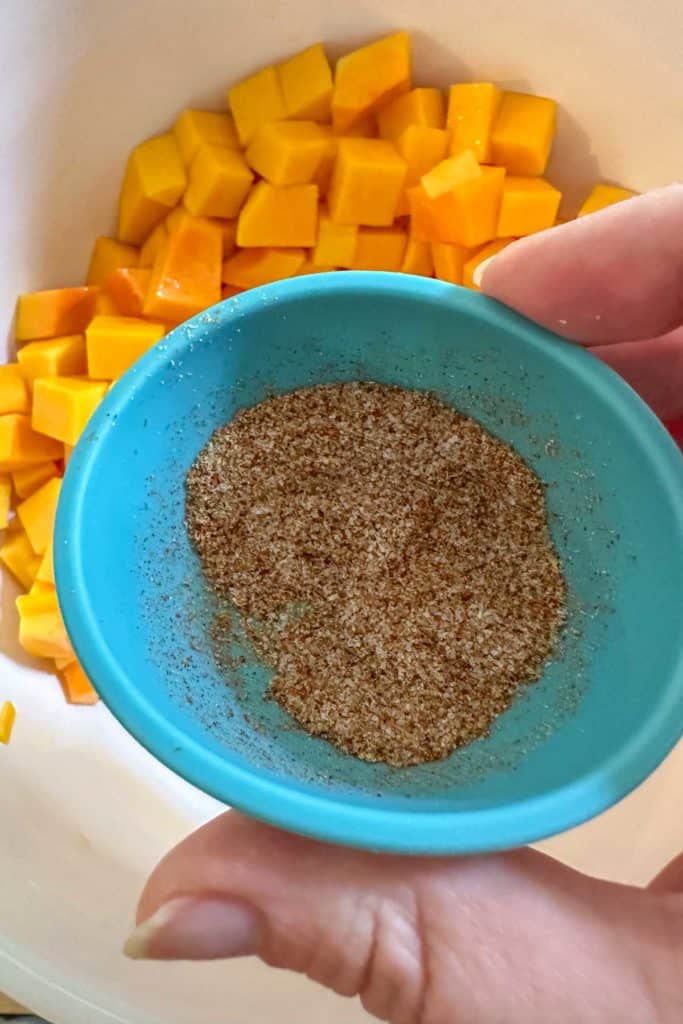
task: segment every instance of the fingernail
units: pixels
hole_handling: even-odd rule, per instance
[[[481,288],[484,275],[486,270],[494,260],[496,256],[490,256],[479,264],[475,269],[472,276],[473,283],[477,288]]]
[[[261,921],[259,915],[246,904],[232,900],[213,898],[178,898],[166,903],[131,933],[124,946],[123,953],[131,959],[158,960],[203,960],[224,959],[252,955],[258,950],[261,934]]]

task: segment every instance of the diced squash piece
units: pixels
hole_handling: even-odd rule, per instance
[[[329,127],[318,124],[314,121],[271,122],[261,127],[246,150],[247,163],[263,178],[275,185],[291,185],[315,183],[322,168],[331,167],[336,150],[336,142]]]
[[[0,417],[0,472],[10,472],[60,457],[61,453],[60,447],[54,440],[39,433],[32,427],[30,417],[24,414],[7,414]]]
[[[96,239],[90,262],[86,281],[88,285],[97,285],[102,284],[106,277],[115,269],[121,267],[136,267],[139,253],[136,247],[105,236],[101,236]]]
[[[157,256],[164,246],[168,236],[167,218],[156,226],[149,234],[140,248],[138,264],[139,268],[151,268]]]
[[[480,179],[482,173],[472,151],[466,151],[458,155],[441,161],[421,178],[421,185],[428,199],[436,199],[445,194],[449,194],[455,189],[461,186]]]
[[[20,617],[19,642],[26,651],[36,657],[57,658],[66,658],[74,653],[57,603],[56,592],[33,595],[27,595],[17,598],[16,602]]]
[[[315,44],[281,63],[277,67],[286,116],[291,119],[310,120],[324,122],[330,120],[333,86],[332,71],[322,44]]]
[[[496,237],[505,172],[503,168],[493,167],[480,167],[475,163],[479,175],[464,179],[452,188],[448,188],[449,175],[440,170],[441,165],[423,177],[419,186],[409,190],[413,235],[416,239],[454,243],[472,248],[482,244]],[[443,162],[448,164],[466,157],[464,153]],[[425,181],[433,194],[429,195],[425,186]],[[451,180],[456,180],[458,174],[452,173]]]
[[[410,89],[411,74],[410,40],[407,32],[401,31],[371,43],[342,57],[337,61],[334,88],[332,99],[332,117],[335,130],[346,133],[359,119]]]
[[[18,300],[16,315],[16,338],[18,342],[37,340],[78,333],[82,333],[93,315],[99,289],[96,285],[34,292],[21,295]]]
[[[28,590],[34,582],[41,563],[41,557],[35,554],[28,538],[23,530],[9,532],[0,549],[0,560],[24,588]]]
[[[543,178],[512,176],[508,175],[504,181],[497,233],[501,237],[522,237],[552,227],[555,222],[561,199],[561,193]]]
[[[443,129],[445,121],[445,103],[441,90],[436,88],[416,88],[403,95],[398,97],[382,108],[377,114],[378,129],[380,137],[393,141],[397,140],[409,126],[423,126],[435,129]]]
[[[17,515],[34,551],[38,555],[43,556],[51,540],[61,485],[61,478],[56,477],[49,480],[44,484],[33,494],[18,505],[17,510]]]
[[[225,146],[202,144],[197,151],[190,166],[188,177],[188,185],[183,201],[186,208],[193,216],[232,218],[238,214],[250,189],[254,177],[241,152]]]
[[[103,284],[104,289],[113,299],[121,315],[134,317],[142,315],[144,298],[149,285],[151,274],[150,268],[143,267],[137,268],[120,268],[112,272]],[[85,366],[83,370],[64,370],[64,375],[85,372]],[[83,338],[83,355],[85,364],[85,342]]]
[[[228,98],[240,143],[244,146],[249,144],[261,125],[270,121],[284,119],[287,115],[280,77],[276,67],[270,66],[242,80],[229,90]]]
[[[16,718],[16,710],[12,702],[6,700],[0,707],[0,743],[7,745],[10,741]]]
[[[401,228],[396,226],[379,228],[367,227],[359,227],[356,249],[353,264],[353,270],[371,270],[400,271],[407,244],[407,233]]]
[[[0,530],[6,529],[9,524],[9,516],[11,505],[12,487],[12,483],[9,477],[5,476],[0,476]]]
[[[582,205],[576,217],[581,217],[630,198],[634,197],[636,193],[627,189],[602,183],[598,183],[594,187],[591,192]]]
[[[173,322],[179,322],[198,313],[220,301],[221,266],[222,260],[222,240],[220,228],[206,219],[187,216],[181,222],[177,230],[170,235],[164,248],[155,261],[143,309],[145,315]]]
[[[382,227],[392,225],[406,177],[407,169],[406,162],[386,140],[357,139],[345,138],[339,140],[337,158],[328,195],[328,205],[331,218],[340,223]]]
[[[317,242],[312,252],[311,260],[314,265],[330,268],[339,268],[350,269],[353,265],[356,247],[358,230],[357,225],[340,224],[332,220],[327,212],[321,211],[319,218]]]
[[[449,143],[449,131],[421,125],[409,125],[394,142],[396,148],[407,164],[405,187],[401,194],[395,216],[403,216],[410,212],[406,189],[417,184],[422,176],[428,172],[445,158]]]
[[[430,245],[434,264],[434,274],[439,279],[454,284],[462,284],[464,267],[467,261],[472,255],[472,249],[459,244],[453,244],[437,242]]]
[[[88,374],[91,378],[98,380],[115,380],[126,372],[135,361],[164,336],[165,330],[164,326],[142,319],[118,316],[96,316],[86,330]]]
[[[42,581],[36,577],[36,579],[29,590],[29,596],[34,597],[47,594],[54,594],[56,597],[56,589],[54,583]]]
[[[64,693],[68,703],[76,705],[94,705],[98,703],[99,697],[90,682],[81,666],[75,659],[68,664],[60,671],[60,679]]]
[[[177,118],[172,129],[183,163],[188,168],[200,146],[204,144],[225,146],[238,149],[239,143],[233,117],[228,113],[190,109],[186,109]]]
[[[235,251],[236,245],[237,219],[221,219],[217,218],[213,222],[220,228],[223,246],[223,260],[227,259]]]
[[[56,377],[52,378],[39,378],[35,381],[32,420],[33,428],[50,437],[71,445],[76,444],[92,414],[103,399],[108,389],[106,382],[84,380],[67,377]]]
[[[62,376],[73,376],[85,374],[87,369],[85,339],[83,334],[73,334],[48,340],[31,342],[20,349],[17,358],[28,387],[32,392],[34,380],[39,377]]]
[[[463,270],[463,277],[462,284],[466,287],[476,290],[480,290],[479,286],[474,282],[474,274],[478,267],[486,260],[496,255],[513,242],[516,239],[508,238],[501,238],[491,242],[475,252],[465,264]]]
[[[186,182],[185,171],[174,136],[170,132],[147,140],[135,147],[129,157],[119,201],[118,237],[121,241],[139,245],[163,219],[184,193]]]
[[[252,190],[239,216],[237,228],[237,246],[242,247],[310,247],[315,244],[317,232],[318,203],[318,190],[316,185],[276,186],[262,180]]]
[[[53,659],[57,671],[60,672],[65,668],[76,660],[75,653],[72,655],[70,655]]]
[[[357,120],[353,125],[342,132],[333,126],[333,135],[338,136],[357,138],[368,138],[366,139],[378,138],[378,132],[376,114],[370,113]]]
[[[402,273],[431,277],[434,272],[434,264],[431,247],[430,243],[418,241],[411,237],[408,240],[401,267],[400,269]]]
[[[57,464],[53,461],[46,461],[12,472],[12,483],[17,496],[22,499],[27,498],[51,478],[59,475]]]
[[[55,580],[53,558],[53,547],[51,538],[42,559],[36,575],[36,583],[48,584],[54,586]]]
[[[254,287],[296,275],[306,259],[303,248],[275,248],[261,247],[251,249],[247,248],[239,251],[223,264],[222,279],[226,284],[242,289]]]
[[[112,297],[101,291],[98,295],[95,303],[94,316],[106,315],[107,316],[118,315],[119,311]]]
[[[491,158],[494,164],[505,167],[511,174],[529,176],[541,175],[545,172],[555,132],[556,114],[556,103],[549,98],[514,92],[505,92],[503,96],[491,133]]]
[[[30,405],[29,393],[23,372],[19,363],[0,364],[0,415],[11,413],[25,413],[29,411]]]
[[[491,159],[491,135],[493,124],[498,113],[502,97],[502,91],[492,83],[463,83],[451,86],[449,94],[447,125],[451,132],[450,152],[453,156],[464,150],[471,150],[480,163],[488,163]]]

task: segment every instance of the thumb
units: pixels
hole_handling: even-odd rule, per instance
[[[655,337],[683,324],[683,184],[678,184],[616,204],[591,215],[517,241],[492,259],[483,272],[482,291],[565,337],[588,344],[603,344]]]
[[[137,913],[140,924],[125,946],[128,956],[141,959],[216,959],[255,954],[271,965],[300,972],[343,995],[359,995],[367,1011],[396,1024],[459,1019],[477,1024],[503,1020],[512,1024],[572,1024],[579,1019],[588,1024],[611,1019],[629,1023],[651,1018],[642,970],[633,960],[638,938],[657,934],[649,904],[661,898],[652,893],[646,903],[640,892],[589,879],[534,851],[524,850],[489,857],[417,858],[379,855],[325,845],[278,831],[229,811],[193,834],[163,860],[148,882]]]

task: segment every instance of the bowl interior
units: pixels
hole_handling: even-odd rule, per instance
[[[680,735],[682,622],[679,597],[683,566],[683,480],[679,455],[651,414],[617,378],[583,351],[559,342],[488,299],[433,281],[378,274],[337,274],[280,283],[224,303],[175,331],[118,383],[93,419],[69,466],[58,516],[56,562],[60,602],[79,657],[109,706],[129,730],[167,764],[211,794],[279,824],[321,837],[388,849],[433,850],[489,849],[538,838],[588,817],[618,799],[649,772]],[[234,649],[234,668],[216,667],[209,638],[216,607],[202,580],[183,522],[185,473],[207,439],[239,409],[272,394],[315,383],[367,379],[432,390],[514,446],[544,479],[554,539],[563,563],[569,590],[569,618],[559,650],[540,681],[526,689],[486,738],[456,752],[447,761],[398,771],[357,761],[301,731],[274,701],[263,699],[269,676],[246,649]]]

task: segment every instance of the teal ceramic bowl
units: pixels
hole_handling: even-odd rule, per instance
[[[57,517],[55,555],[59,600],[79,658],[110,710],[145,747],[181,776],[228,804],[276,825],[325,840],[388,851],[431,853],[488,851],[533,841],[584,821],[616,802],[651,772],[681,735],[683,719],[683,459],[664,429],[630,389],[599,362],[483,296],[432,280],[379,273],[336,273],[277,283],[225,302],[176,329],[121,379],[95,414],[68,467]],[[552,530],[569,586],[569,619],[558,651],[539,682],[527,687],[487,738],[458,751],[444,762],[400,770],[360,762],[305,734],[272,700],[264,699],[269,674],[243,649],[230,678],[214,664],[207,637],[215,610],[183,527],[184,474],[214,430],[237,411],[269,395],[322,382],[366,379],[432,390],[514,446],[545,481]]]

